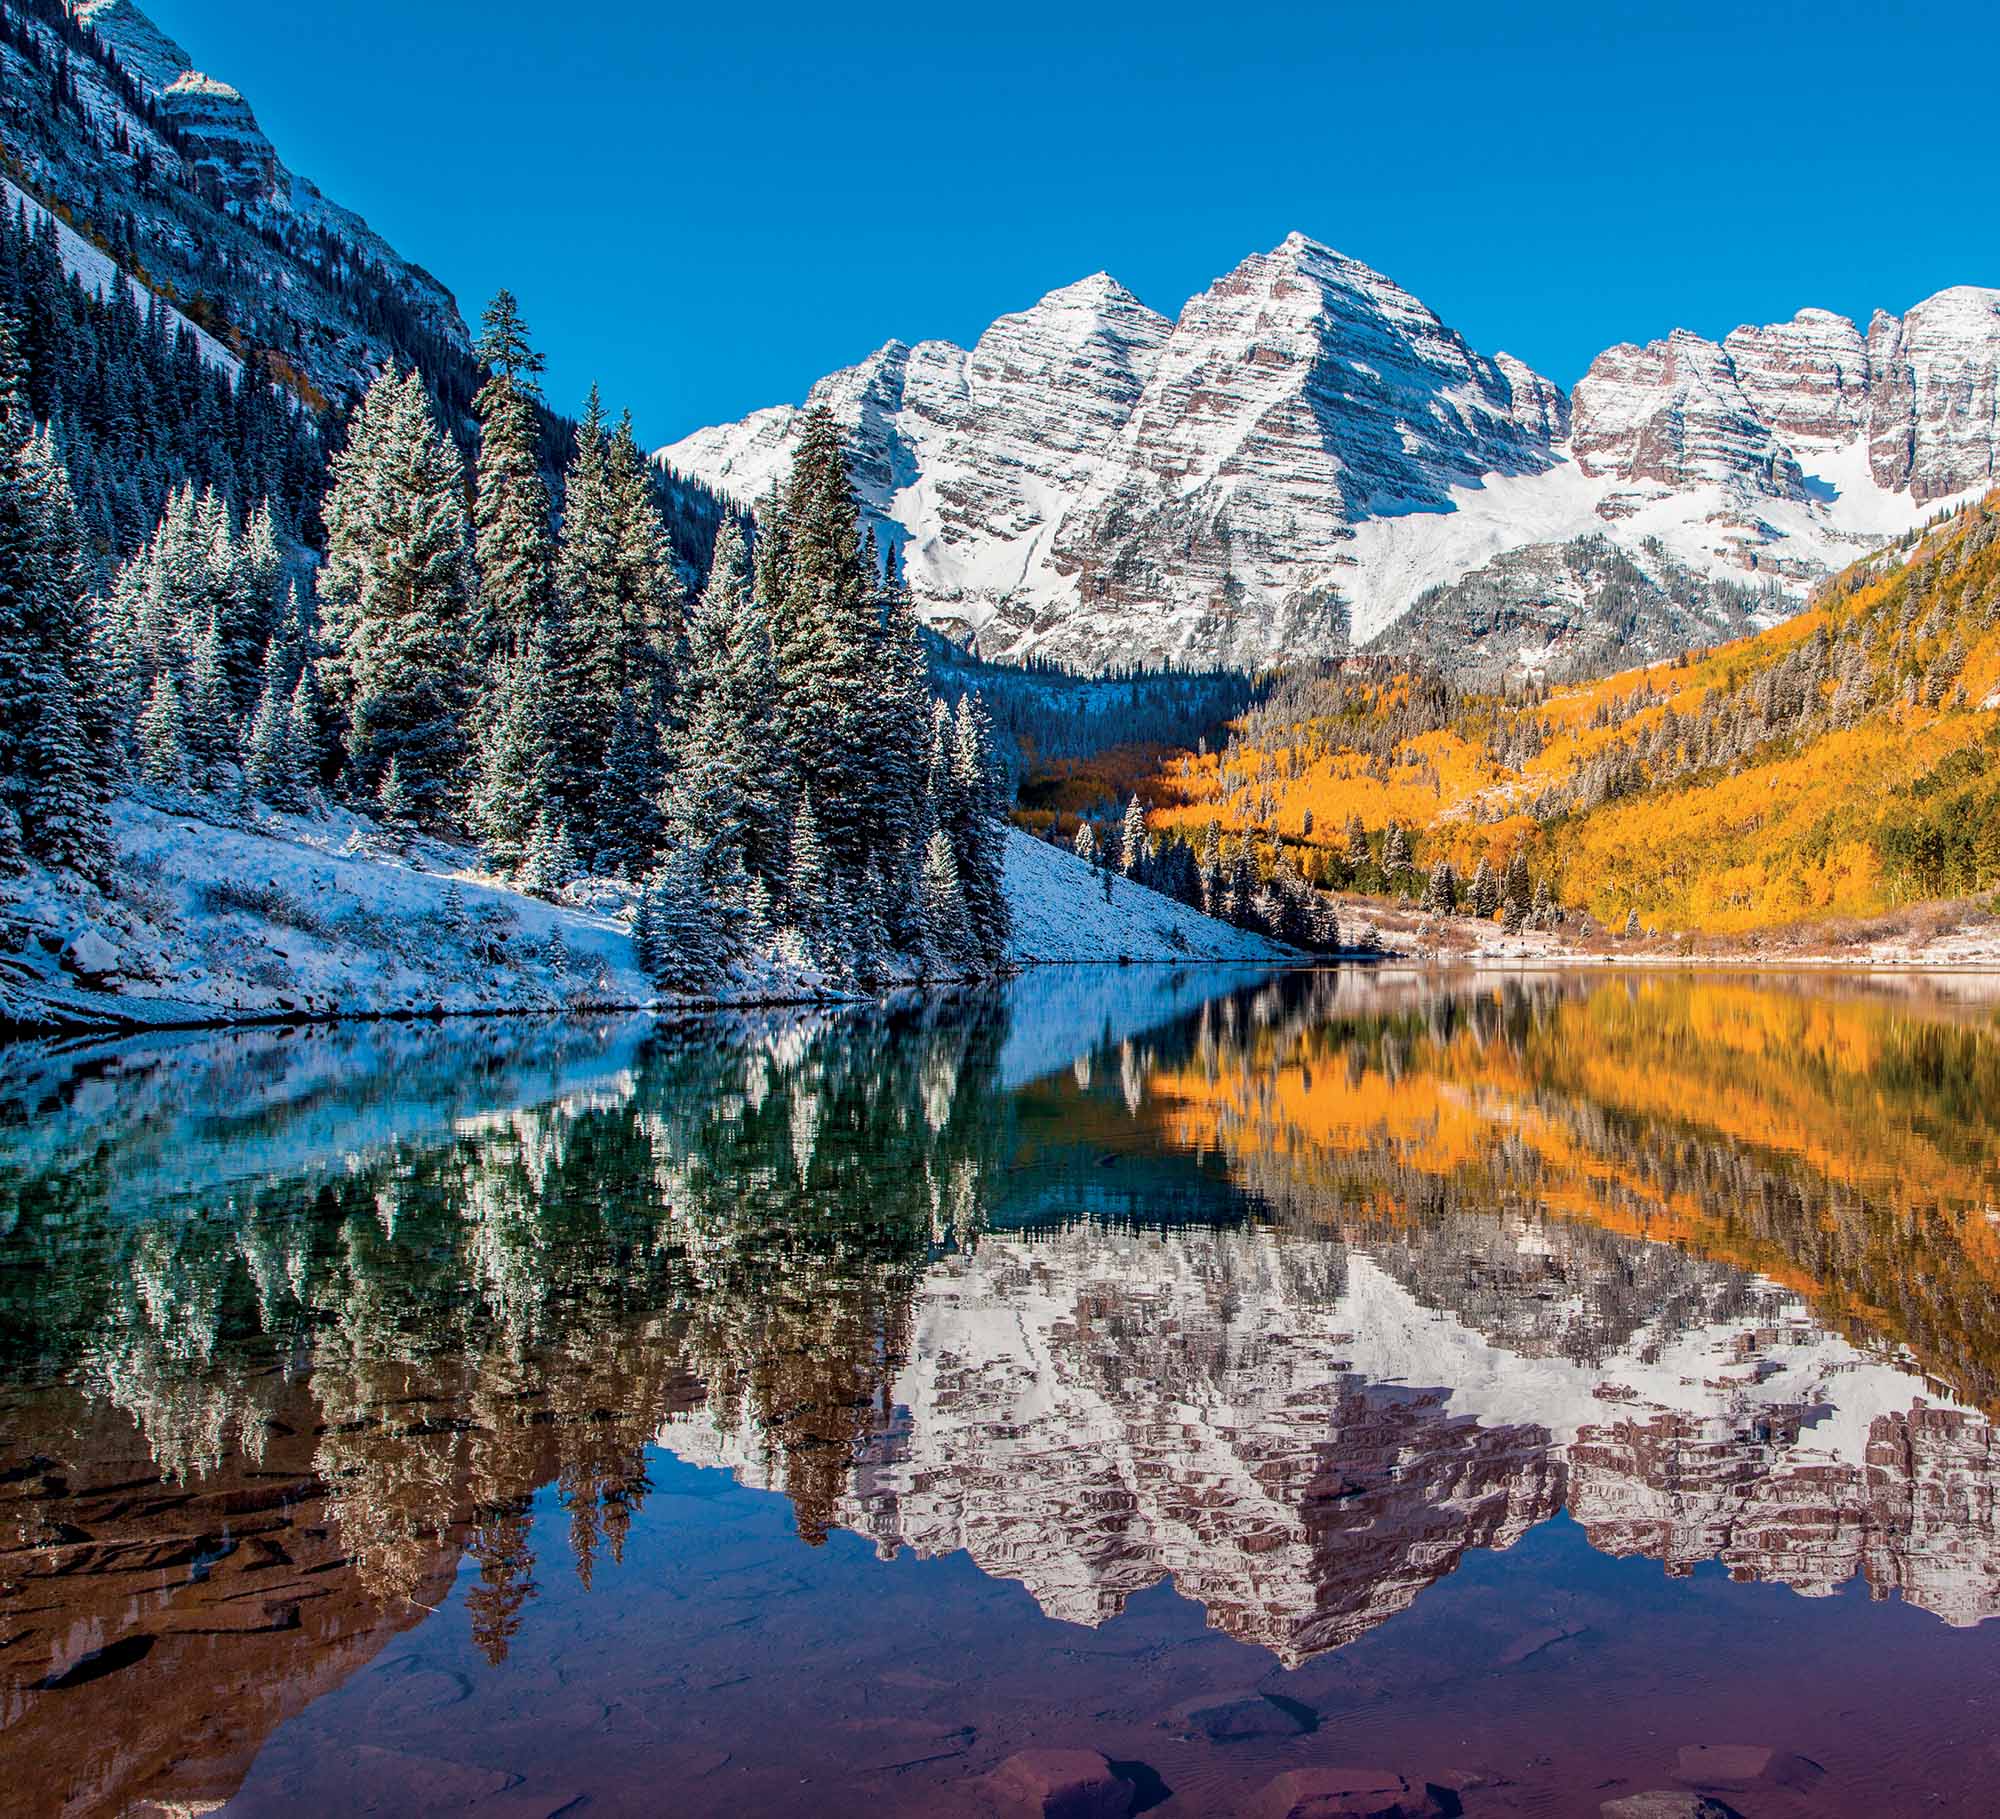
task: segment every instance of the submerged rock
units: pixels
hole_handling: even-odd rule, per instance
[[[1039,1749],[1020,1752],[1006,1759],[989,1777],[989,1784],[1007,1812],[1037,1815],[1042,1819],[1127,1819],[1135,1798],[1134,1784],[1115,1773],[1104,1755],[1088,1750]]]
[[[1457,1795],[1448,1788],[1415,1782],[1396,1772],[1370,1768],[1334,1766],[1291,1771],[1276,1778],[1264,1788],[1251,1808],[1257,1819],[1454,1819],[1463,1809]]]

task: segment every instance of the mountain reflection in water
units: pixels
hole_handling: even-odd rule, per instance
[[[1294,1669],[1372,1635],[1480,1549],[1507,1550],[1566,1510],[1596,1551],[1827,1595],[1855,1580],[1958,1628],[1999,1612],[2000,1030],[1991,1007],[1913,987],[1674,976],[1457,983],[1327,972],[1265,980],[1104,970],[901,1009],[685,1026],[388,1025],[11,1050],[0,1066],[0,1771],[34,1811],[99,1814],[231,1798],[266,1740],[443,1605],[461,1609],[484,1664],[507,1663],[558,1579],[589,1587],[622,1560],[662,1470],[712,1466],[785,1497],[801,1542],[852,1531],[886,1555],[963,1556],[1064,1623],[1100,1627],[1167,1578],[1220,1631]],[[553,1497],[568,1531],[555,1550],[535,1511]]]

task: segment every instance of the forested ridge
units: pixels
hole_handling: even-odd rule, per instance
[[[107,890],[120,884],[107,808],[123,792],[300,813],[336,801],[367,813],[391,853],[421,834],[477,839],[493,866],[532,892],[556,896],[588,876],[632,886],[634,939],[663,986],[701,993],[744,957],[766,952],[833,979],[960,975],[996,966],[1005,946],[1003,770],[980,698],[938,699],[909,597],[862,533],[838,431],[823,413],[809,426],[788,484],[751,526],[725,516],[704,587],[688,598],[656,483],[627,417],[613,424],[594,392],[577,427],[557,515],[540,456],[540,359],[505,292],[485,314],[475,456],[468,468],[422,373],[392,367],[368,389],[328,465],[323,557],[301,582],[271,497],[244,511],[222,486],[175,485],[143,546],[107,574],[79,511],[58,428],[35,410],[36,369],[0,310],[0,679],[12,706],[0,738],[0,866],[17,876],[32,863]]]
[[[1866,917],[1909,903],[1975,894],[2000,882],[2000,494],[1941,517],[1823,585],[1805,612],[1752,637],[1582,685],[1473,690],[1394,658],[1358,659],[1283,676],[1214,750],[1177,755],[1143,786],[1151,829],[1246,848],[1267,868],[1285,862],[1316,884],[1493,915],[1589,918],[1603,925],[1737,934],[1815,918]]]

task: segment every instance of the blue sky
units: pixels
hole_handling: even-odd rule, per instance
[[[512,286],[549,357],[551,399],[571,409],[594,376],[655,442],[784,399],[892,337],[972,339],[991,318],[1101,268],[1167,314],[1245,255],[1300,229],[1388,272],[1487,353],[1504,348],[1568,385],[1601,347],[1686,326],[1711,334],[1816,304],[1863,318],[1958,282],[2000,285],[2000,137],[1993,129],[2000,12],[1989,0],[1543,6],[1186,4],[821,5],[552,7],[523,0],[141,1],[207,71],[242,88],[287,159],[455,288],[470,317],[498,284]]]

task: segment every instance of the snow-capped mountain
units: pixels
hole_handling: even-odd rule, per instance
[[[288,168],[239,91],[198,69],[191,55],[130,0],[0,0],[14,43],[0,39],[8,136],[7,206],[61,210],[64,263],[101,294],[115,269],[137,275],[153,292],[200,301],[197,320],[217,361],[262,349],[307,397],[355,391],[391,357],[431,366],[469,353],[467,331],[453,296],[435,277],[398,253],[361,218]],[[45,105],[52,84],[63,92],[56,106]]]
[[[1394,281],[1297,233],[1218,280],[1169,322],[1101,274],[998,321],[969,352],[944,342],[894,343],[812,388],[852,437],[857,485],[880,533],[896,542],[925,616],[990,657],[1042,654],[1096,669],[1140,659],[1248,663],[1334,654],[1385,633],[1426,593],[1531,545],[1551,548],[1504,571],[1509,610],[1537,617],[1538,577],[1592,568],[1552,546],[1608,537],[1668,596],[1674,571],[1774,588],[1765,610],[1781,611],[1809,582],[2000,474],[2000,292],[1958,288],[1860,329],[1821,309],[1713,342],[1687,332],[1601,354],[1571,395],[1505,353],[1485,357]],[[691,435],[659,452],[676,467],[754,504],[784,470],[802,411],[786,405]],[[1621,624],[1597,625],[1587,588],[1576,633],[1584,646],[1625,648]],[[1506,657],[1561,664],[1565,647],[1526,637]]]

